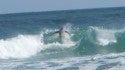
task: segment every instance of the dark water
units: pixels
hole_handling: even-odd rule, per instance
[[[125,59],[125,42],[125,24],[125,8],[123,7],[121,8],[109,8],[95,9],[75,10],[63,11],[43,12],[29,13],[7,14],[1,14],[0,17],[0,61],[1,61],[0,65],[0,69],[3,70],[14,70],[12,69],[19,70],[28,70],[26,69],[37,70],[84,70],[82,69],[89,70],[124,70],[124,67],[125,63],[123,62]],[[49,34],[59,30],[62,26],[67,31],[71,34],[69,35],[67,34],[65,39],[65,43],[64,44],[60,44],[58,39],[58,34],[52,35]]]

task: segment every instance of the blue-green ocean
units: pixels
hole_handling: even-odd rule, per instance
[[[19,13],[9,14],[1,14],[0,17],[0,70],[125,70],[125,8],[123,7],[119,7],[115,8],[102,8],[94,9],[72,10],[59,11],[39,12]],[[49,35],[52,33],[57,31],[62,27],[64,27],[66,31],[67,31],[71,34],[67,34],[65,38],[65,43],[59,43],[59,34]]]

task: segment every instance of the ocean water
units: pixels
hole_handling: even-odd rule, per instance
[[[94,9],[72,10],[62,11],[40,12],[22,13],[8,14],[1,14],[0,17],[0,70],[125,70],[125,9],[124,7],[121,7],[117,8],[106,8]],[[52,35],[50,34],[57,31],[62,27],[64,27],[66,31],[67,31],[71,34],[65,34],[65,41],[63,44],[59,43],[59,35],[57,34]]]

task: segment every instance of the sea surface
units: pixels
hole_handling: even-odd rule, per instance
[[[125,8],[123,7],[118,7],[116,8],[104,8],[94,9],[72,10],[59,11],[41,12],[19,13],[11,14],[1,14],[0,17],[0,70],[125,70]],[[70,33],[71,34],[66,34],[65,41],[64,43],[59,43],[59,34],[52,34],[57,31],[62,27],[64,27],[66,31]]]

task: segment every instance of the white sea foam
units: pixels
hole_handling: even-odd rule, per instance
[[[101,69],[110,70],[120,70],[118,69],[123,70],[125,69],[124,65],[125,67],[125,60],[124,56],[125,58],[125,53],[118,53],[120,54],[116,53],[112,53],[110,54],[105,54],[107,55],[100,54],[92,56],[76,57],[60,59],[53,59],[46,61],[42,61],[41,60],[40,65],[44,67],[42,68],[47,68],[44,70],[48,70],[52,69],[56,70],[57,69],[68,69],[70,70],[70,68],[77,68],[79,70],[103,70]],[[57,66],[50,67],[49,65],[50,65],[49,63],[57,64]]]
[[[111,43],[116,43],[117,42],[115,34],[117,32],[115,32],[111,30],[104,30],[106,29],[102,30],[101,29],[99,30],[100,29],[96,30],[97,37],[96,38],[96,39],[99,44],[99,45],[103,45],[103,46],[107,45]]]
[[[0,40],[0,58],[23,58],[31,56],[35,54],[40,51],[42,43],[41,44],[40,40],[38,36],[23,35],[22,35],[19,35],[19,36],[12,38],[4,40]]]
[[[5,40],[1,39],[0,42],[0,58],[6,58],[4,59],[11,58],[26,58],[34,55],[38,53],[42,50],[44,50],[51,47],[55,46],[64,48],[64,47],[67,48],[73,46],[74,44],[73,42],[67,41],[67,42],[63,44],[57,43],[59,42],[54,43],[44,44],[42,40],[43,38],[43,36],[37,35],[18,35],[18,36],[13,38],[9,38]]]
[[[94,43],[104,46],[114,43],[117,43],[117,39],[116,34],[124,32],[125,31],[124,27],[123,29],[107,29],[96,27],[90,27],[91,29],[95,31],[95,36],[96,42]]]

